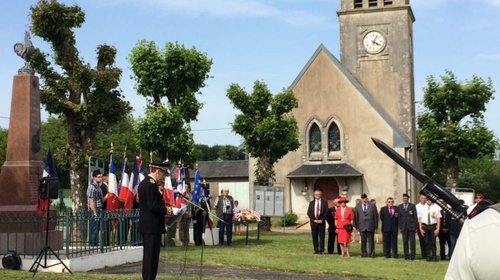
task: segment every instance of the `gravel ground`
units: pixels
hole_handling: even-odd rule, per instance
[[[295,273],[258,269],[252,269],[236,267],[231,267],[215,265],[203,265],[202,270],[202,276],[219,277],[226,279],[271,280],[283,279],[292,280],[366,280],[366,278],[317,275],[311,274]],[[200,276],[200,264],[176,262],[163,259],[160,262],[159,271],[158,275],[167,275]],[[141,262],[131,263],[118,266],[101,269],[92,271],[92,273],[121,274],[141,274]]]

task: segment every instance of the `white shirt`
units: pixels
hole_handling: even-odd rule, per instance
[[[315,199],[315,202],[314,215],[316,218],[320,216],[321,210],[321,205],[320,201],[322,200],[318,199]],[[318,210],[319,208],[319,212]]]
[[[488,209],[472,219],[467,219],[464,224],[456,245],[455,249],[444,280],[471,280],[478,279],[482,280],[495,279],[499,279],[498,266],[498,254],[500,251],[500,242],[497,241],[500,234],[500,213],[493,209]]]
[[[430,225],[437,224],[437,219],[442,217],[441,216],[441,209],[438,205],[434,204],[428,205],[427,204],[421,206],[417,214],[418,218],[421,223]]]
[[[417,205],[416,203],[417,218],[420,218],[421,211],[422,207],[426,206],[428,204],[424,204],[418,203]]]
[[[467,208],[467,214],[468,216],[477,205],[477,203],[473,203],[472,205]]]

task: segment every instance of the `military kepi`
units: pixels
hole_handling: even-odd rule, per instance
[[[150,164],[150,168],[156,168],[161,170],[167,172],[169,167],[170,167],[170,162],[166,161],[164,162],[154,162]]]

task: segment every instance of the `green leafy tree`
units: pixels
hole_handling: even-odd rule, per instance
[[[476,76],[462,83],[455,76],[451,71],[446,71],[445,75],[441,76],[441,81],[437,81],[434,77],[430,76],[424,89],[424,112],[419,115],[417,121],[419,126],[418,139],[421,144],[426,171],[432,173],[442,166],[446,169],[447,179],[447,187],[456,187],[459,179],[459,158],[474,158],[484,156],[492,157],[496,144],[496,140],[493,132],[485,127],[483,114],[486,109],[486,105],[493,97],[494,90],[490,79],[486,80]]]
[[[66,122],[64,116],[58,117],[50,116],[46,121],[42,123],[42,135],[41,139],[42,143],[42,157],[45,159],[48,149],[51,149],[54,160],[56,163],[59,179],[63,188],[70,188],[70,183],[69,176],[70,164],[67,155],[67,137]]]
[[[237,115],[232,125],[233,130],[244,138],[244,145],[248,153],[253,157],[257,158],[257,164],[255,173],[258,183],[267,184],[270,180],[274,178],[274,172],[273,165],[290,151],[294,151],[299,147],[297,123],[293,115],[288,114],[299,105],[291,90],[286,90],[273,96],[265,83],[256,80],[253,87],[253,93],[248,93],[237,84],[231,84],[226,94],[236,109],[242,113]]]
[[[130,113],[119,121],[112,125],[100,129],[96,136],[96,141],[95,156],[106,159],[108,165],[111,147],[113,143],[113,150],[117,165],[118,168],[121,168],[121,160],[124,155],[131,161],[140,151],[136,149],[136,122]]]
[[[131,109],[129,103],[124,100],[118,87],[122,70],[114,66],[116,53],[116,48],[106,45],[99,45],[96,50],[97,56],[97,65],[93,67],[80,58],[73,29],[81,27],[85,20],[85,14],[78,5],[68,6],[53,0],[43,0],[31,7],[31,31],[51,45],[53,54],[49,55],[36,49],[30,60],[33,67],[40,75],[42,79],[41,94],[41,102],[49,113],[59,116],[64,116],[67,134],[66,156],[69,164],[71,191],[74,211],[86,209],[85,191],[87,186],[86,161],[86,156],[94,155],[95,141],[99,127],[104,127],[115,123],[123,118]]]
[[[205,81],[211,68],[212,60],[208,58],[206,54],[199,51],[194,47],[189,49],[178,43],[167,43],[163,49],[157,47],[153,41],[142,40],[133,48],[129,57],[136,82],[136,89],[139,94],[145,96],[149,103],[144,117],[137,122],[137,143],[143,150],[156,152],[161,157],[165,156],[174,161],[183,160],[188,163],[192,160],[194,142],[190,122],[196,120],[202,105],[195,97],[205,85]]]
[[[500,201],[500,161],[495,160],[488,156],[471,159],[467,158],[461,158],[459,162],[460,168],[458,187],[463,188],[472,188],[485,194],[486,197],[494,202]]]
[[[208,145],[200,144],[195,144],[194,146],[193,157],[198,160],[203,161],[207,161],[230,160],[244,160],[245,156],[244,151],[240,150],[239,147],[231,145],[216,145],[209,147]]]
[[[0,169],[6,159],[7,142],[8,134],[8,130],[4,128],[0,128]]]

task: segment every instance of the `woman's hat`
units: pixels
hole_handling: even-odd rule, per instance
[[[348,197],[340,197],[338,201],[338,203],[341,203],[346,202],[346,203],[350,201],[346,198]]]

